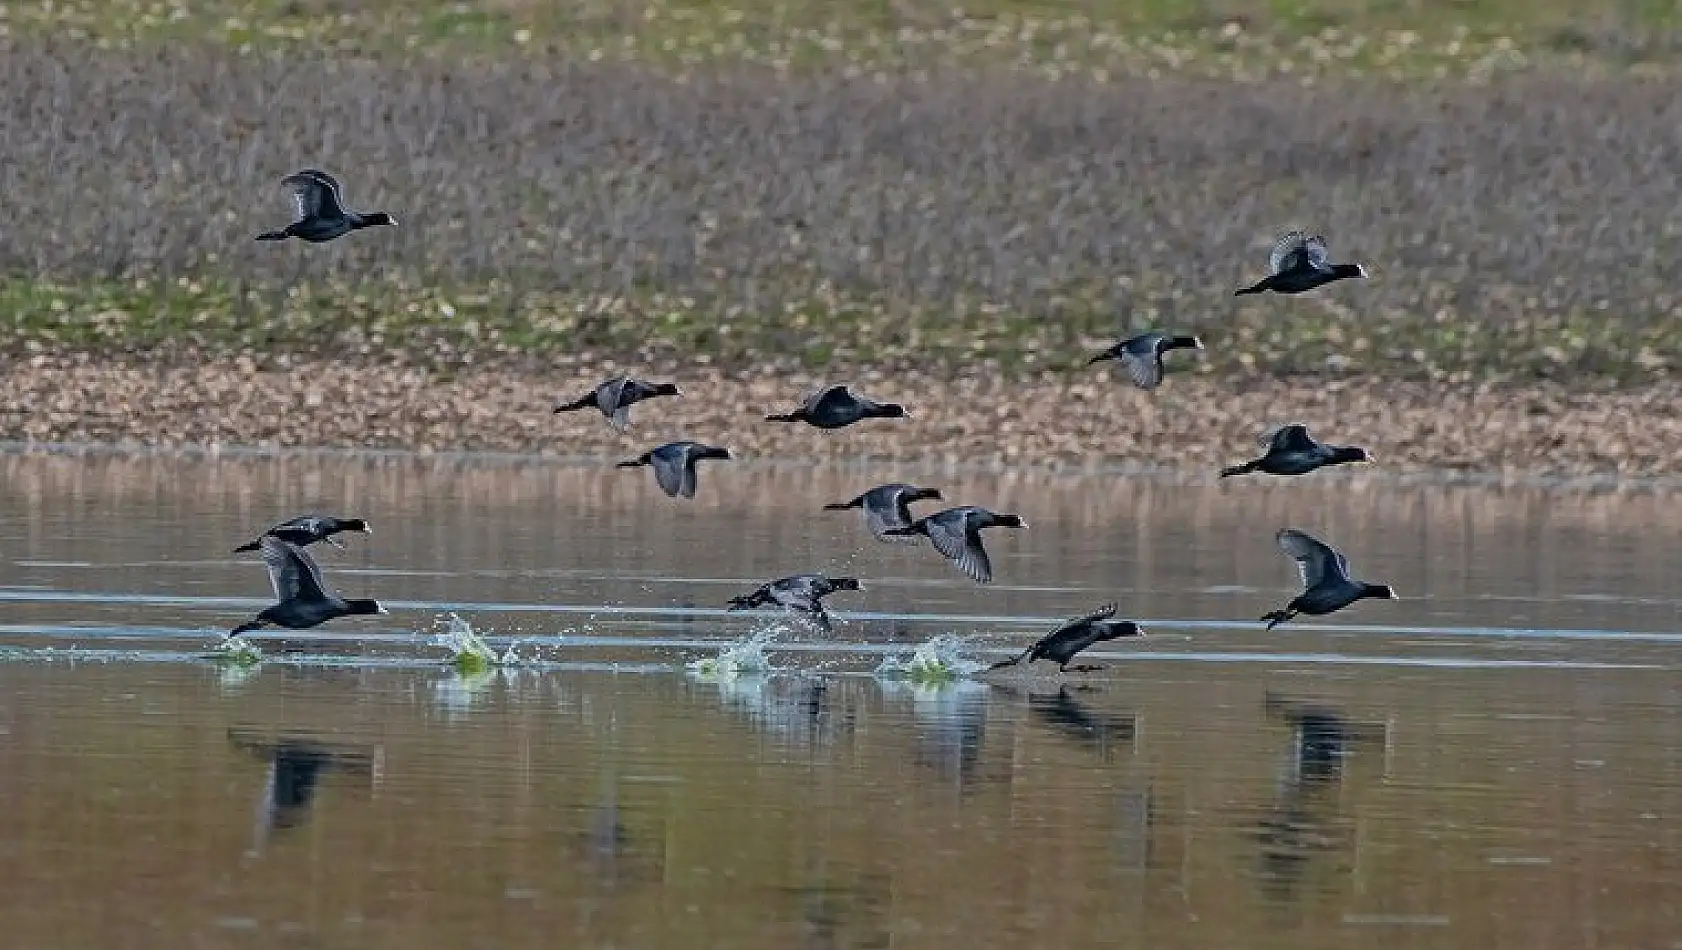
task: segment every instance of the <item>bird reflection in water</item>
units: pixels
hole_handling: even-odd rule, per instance
[[[320,784],[327,773],[367,774],[372,789],[383,780],[385,750],[378,744],[340,744],[314,737],[283,735],[267,739],[239,729],[230,729],[226,735],[233,746],[268,762],[264,788],[258,802],[251,853],[260,854],[273,833],[296,827],[306,822]]]
[[[976,782],[978,767],[985,737],[987,706],[991,691],[989,686],[980,682],[962,679],[954,682],[931,685],[885,680],[878,681],[884,698],[910,695],[916,738],[915,760],[920,764],[931,769],[944,780],[955,783],[960,792],[971,791]]]
[[[1278,901],[1292,901],[1300,896],[1299,889],[1317,855],[1330,855],[1350,849],[1353,837],[1339,806],[1349,757],[1359,748],[1385,742],[1386,724],[1352,722],[1330,708],[1289,700],[1269,693],[1263,703],[1266,715],[1292,729],[1291,743],[1281,766],[1273,800],[1257,826],[1256,837],[1260,845],[1258,880],[1265,894]]]
[[[1137,715],[1130,711],[1116,712],[1096,709],[1076,697],[1076,690],[1089,691],[1097,688],[1090,686],[1072,687],[1061,683],[1055,692],[1024,690],[1015,686],[994,683],[995,690],[1026,697],[1029,714],[1064,737],[1091,748],[1105,764],[1113,761],[1118,750],[1133,752],[1137,734]]]

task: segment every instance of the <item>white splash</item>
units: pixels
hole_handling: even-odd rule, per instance
[[[890,656],[884,659],[874,672],[876,676],[887,679],[901,679],[924,683],[938,683],[962,678],[985,669],[988,664],[961,655],[965,639],[953,634],[940,634],[918,646],[910,657]]]
[[[742,675],[763,674],[773,670],[765,649],[788,627],[782,624],[773,624],[725,647],[715,656],[692,661],[687,665],[690,671],[701,676],[727,678]]]
[[[512,642],[500,657],[469,622],[454,612],[449,612],[446,629],[432,637],[431,644],[450,650],[450,664],[463,673],[482,672],[496,666],[514,666],[523,662],[517,651],[518,641]]]
[[[217,660],[243,667],[253,666],[261,662],[264,656],[260,648],[242,636],[232,636],[222,640],[211,649]]]

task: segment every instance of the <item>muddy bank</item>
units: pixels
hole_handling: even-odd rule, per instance
[[[1453,386],[1368,379],[1233,380],[1177,373],[1154,393],[1141,392],[1101,371],[1010,382],[984,378],[945,380],[926,375],[886,378],[868,371],[838,371],[820,377],[787,372],[729,373],[707,368],[627,367],[634,372],[678,382],[686,395],[637,405],[630,431],[621,437],[595,411],[553,414],[556,399],[581,394],[621,366],[605,362],[544,372],[492,367],[442,377],[418,370],[332,362],[294,362],[287,371],[262,371],[243,361],[190,364],[106,363],[70,354],[41,355],[0,365],[0,439],[150,446],[362,447],[427,451],[504,451],[616,459],[678,437],[724,444],[742,458],[833,460],[871,456],[938,464],[1074,469],[1135,464],[1202,474],[1256,454],[1258,436],[1274,424],[1301,420],[1323,441],[1365,446],[1388,471],[1451,471],[1507,476],[1669,476],[1682,460],[1682,386],[1667,383],[1603,393],[1573,392],[1550,386]],[[811,386],[849,380],[868,396],[905,403],[913,418],[869,421],[835,432],[764,421],[765,413],[788,410]]]

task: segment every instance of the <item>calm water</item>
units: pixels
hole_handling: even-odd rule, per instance
[[[440,460],[5,457],[0,457],[0,908],[15,947],[1169,947],[1682,947],[1682,683],[1678,671],[1682,506],[1674,496],[1406,487],[1346,478],[1194,487],[1153,480],[842,472],[714,466],[688,505],[658,496],[646,471]],[[222,632],[268,602],[268,580],[253,558],[226,553],[272,521],[316,508],[370,519],[377,533],[318,550],[330,583],[349,596],[377,596],[394,612],[262,642],[269,659],[249,669],[202,658]],[[900,476],[1028,519],[1030,530],[989,534],[998,583],[978,588],[931,552],[870,542],[857,513],[820,513],[819,506]],[[1110,598],[1151,632],[1146,641],[1091,652],[1104,674],[1007,676],[927,687],[870,675],[882,658],[955,633],[969,656],[988,661]],[[868,589],[835,597],[836,633],[784,632],[768,675],[703,676],[686,667],[778,619],[719,610],[726,599],[778,574],[814,569],[858,574]],[[1348,552],[1357,576],[1393,584],[1404,597],[1266,631],[1253,619],[1291,597],[1295,572],[1270,539],[1285,524],[1319,533]],[[464,677],[429,640],[450,611],[533,663]]]

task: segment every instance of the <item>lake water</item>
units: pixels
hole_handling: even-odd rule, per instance
[[[1678,674],[1682,506],[1674,495],[1409,486],[1350,477],[1189,485],[1163,479],[935,474],[712,465],[693,503],[659,496],[646,470],[501,460],[322,457],[132,457],[0,455],[0,913],[14,947],[679,947],[1596,948],[1682,948],[1682,678]],[[393,613],[258,640],[266,659],[252,667],[207,658],[222,633],[270,601],[261,564],[228,551],[274,521],[315,509],[371,520],[376,533],[313,549],[341,594],[379,597]],[[878,482],[904,478],[1028,519],[1028,530],[989,532],[997,583],[978,587],[929,550],[874,543],[857,513],[818,510]],[[990,661],[1112,598],[1150,634],[1083,653],[1106,671],[1060,678],[1045,671],[925,683],[873,674],[882,661],[951,634],[965,657]],[[1292,596],[1296,572],[1271,539],[1286,524],[1323,536],[1347,552],[1357,577],[1393,584],[1401,596],[1264,631],[1255,618]],[[867,589],[831,598],[837,630],[827,638],[769,612],[724,614],[724,601],[774,576],[808,570],[857,574]],[[522,664],[460,674],[432,638],[454,613]],[[691,668],[753,634],[770,637],[765,674]]]

